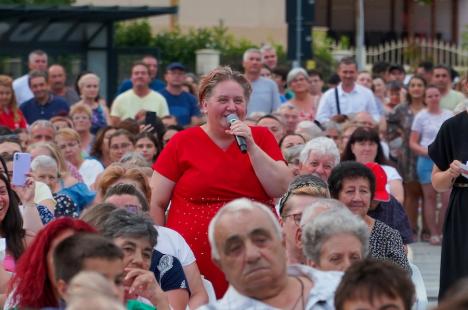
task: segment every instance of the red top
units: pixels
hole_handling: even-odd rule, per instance
[[[26,128],[27,124],[25,119],[20,109],[18,108],[16,112],[18,120],[19,121],[15,122],[15,118],[11,109],[9,107],[8,111],[1,111],[0,114],[0,125],[3,126],[7,127],[13,130],[20,128]]]
[[[254,171],[248,154],[242,154],[235,140],[225,151],[216,145],[201,127],[192,127],[177,134],[171,139],[158,158],[153,167],[157,172],[176,183],[172,195],[170,209],[167,221],[167,226],[179,232],[185,239],[195,254],[201,273],[212,282],[218,298],[222,297],[227,288],[227,283],[222,272],[211,262],[211,255],[208,240],[208,227],[209,223],[219,209],[228,202],[238,198],[245,197],[268,204],[273,208],[273,200],[265,191]],[[254,140],[259,147],[275,160],[284,160],[279,147],[273,136],[266,127],[251,127]]]

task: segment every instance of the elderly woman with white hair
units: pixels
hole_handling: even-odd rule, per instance
[[[294,97],[285,103],[294,106],[298,109],[299,113],[299,120],[307,120],[314,121],[317,110],[317,104],[316,99],[310,92],[310,86],[309,77],[305,69],[301,68],[294,68],[288,73],[287,78],[287,85],[290,90],[294,93]]]
[[[299,158],[300,162],[300,174],[313,174],[318,176],[326,182],[331,173],[332,169],[340,163],[340,153],[335,143],[332,139],[324,137],[318,137],[307,142],[302,150]]]
[[[369,234],[367,226],[364,221],[357,216],[352,214],[348,209],[335,207],[324,211],[319,214],[302,227],[302,241],[304,254],[307,258],[307,264],[320,270],[325,271],[344,271],[355,262],[361,260],[367,256],[368,252],[368,246]]]

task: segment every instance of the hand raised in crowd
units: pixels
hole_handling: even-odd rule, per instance
[[[17,193],[20,199],[22,204],[26,206],[34,203],[35,187],[35,182],[31,176],[27,176],[25,183],[23,186],[18,186],[12,185],[12,189]]]
[[[156,280],[154,273],[150,271],[137,268],[125,268],[126,275],[124,281],[125,290],[127,299],[135,299],[139,296],[143,297],[147,299],[158,309],[170,309],[168,299],[166,295],[162,290]]]

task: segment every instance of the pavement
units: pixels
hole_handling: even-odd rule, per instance
[[[418,266],[422,275],[426,288],[428,299],[431,307],[437,305],[437,299],[439,288],[440,266],[440,262],[441,246],[433,246],[426,242],[418,242],[410,245],[413,255],[412,263]]]

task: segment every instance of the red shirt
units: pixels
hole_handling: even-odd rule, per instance
[[[170,210],[168,215],[167,226],[177,231],[183,236],[194,252],[200,272],[213,283],[218,297],[222,297],[227,287],[227,283],[222,272],[212,263],[207,231],[209,223],[220,208],[226,203],[238,198],[245,197],[270,205],[273,209],[273,200],[268,195],[256,175],[249,158],[248,154],[241,153],[235,141],[225,150],[216,145],[201,127],[192,127],[177,134],[171,139],[158,158],[153,167],[157,172],[176,183],[172,194]],[[274,160],[284,160],[281,151],[275,139],[268,129],[263,127],[252,127],[252,134],[256,144]]]
[[[27,124],[23,115],[20,109],[17,109],[16,114],[17,112],[17,119],[18,119],[15,123],[15,118],[13,113],[11,109],[9,107],[8,111],[1,111],[0,114],[0,125],[3,126],[7,127],[13,130],[20,128],[26,128]]]

